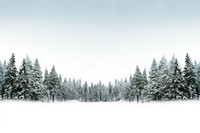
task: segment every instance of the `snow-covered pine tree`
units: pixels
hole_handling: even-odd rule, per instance
[[[188,91],[189,92],[188,99],[194,99],[198,98],[198,94],[196,80],[196,76],[194,67],[192,62],[190,58],[188,52],[186,55],[185,62],[185,66],[183,72],[184,79],[186,84],[186,88]]]
[[[113,89],[113,101],[117,101],[120,100],[119,94],[120,88],[120,84],[118,80],[116,79],[115,78],[115,83]]]
[[[162,100],[163,99],[165,94],[164,93],[169,87],[169,82],[168,84],[169,78],[168,66],[167,59],[164,57],[166,56],[163,56],[160,61],[158,67],[158,79],[159,89],[158,87],[160,95],[159,101],[160,100]]]
[[[144,90],[143,77],[141,72],[140,71],[139,67],[137,65],[135,72],[133,76],[133,81],[132,86],[134,90],[133,89],[135,96],[136,94],[136,98],[137,102],[138,102],[143,99],[141,99],[142,91]]]
[[[200,91],[200,63],[198,63],[195,61],[194,65],[196,77],[197,91],[198,97],[199,99]]]
[[[86,81],[85,82],[83,86],[83,98],[86,103],[88,100],[88,93],[89,95],[88,85]]]
[[[67,94],[68,92],[68,83],[66,77],[63,82],[63,98],[64,102],[66,100],[68,100]]]
[[[154,58],[150,69],[149,75],[148,86],[147,90],[148,88],[147,92],[148,90],[148,100],[154,100],[156,101],[160,99],[159,85],[158,80],[158,70],[157,63],[155,59]]]
[[[129,96],[130,98],[130,89],[131,83],[130,82],[131,80],[128,81],[126,78],[124,82],[125,86],[125,89],[123,93],[123,100],[130,101]]]
[[[127,81],[124,93],[124,100],[131,101],[133,101],[135,96],[133,90],[132,85],[133,81],[131,80],[133,80],[133,76],[131,74],[129,77],[129,81]]]
[[[50,99],[50,93],[48,88],[49,86],[49,73],[47,69],[46,67],[43,81],[43,84],[44,86],[42,94],[45,101],[49,101]]]
[[[43,95],[44,88],[43,83],[43,78],[41,69],[38,59],[36,59],[34,63],[33,70],[33,87],[32,85],[33,89],[32,87],[33,92],[32,97],[33,95],[32,100],[38,101],[36,100],[44,100]]]
[[[143,79],[144,85],[147,85],[148,82],[147,79],[146,67],[143,71],[142,75]]]
[[[72,84],[72,86],[70,88],[74,94],[75,98],[76,99],[82,101],[83,101],[83,90],[81,82],[81,80],[77,80],[73,79]]]
[[[102,101],[103,101],[103,92],[104,94],[103,89],[103,85],[101,81],[100,80],[98,84],[96,84],[96,90],[97,88],[96,93],[97,91],[96,98],[97,102]]]
[[[56,100],[61,101],[65,100],[64,99],[64,92],[65,94],[64,90],[65,92],[63,85],[62,77],[60,74],[58,80],[59,78],[59,82],[58,89],[56,89],[56,94],[55,92],[56,96]]]
[[[95,101],[94,94],[94,84],[92,82],[89,87],[90,94],[89,92],[90,96],[90,100],[89,98],[90,102],[94,102]]]
[[[17,99],[31,100],[32,93],[30,92],[32,92],[31,88],[32,90],[32,85],[30,85],[30,78],[28,74],[31,74],[26,71],[28,71],[27,68],[27,64],[25,59],[24,58],[21,66],[19,70],[19,74],[17,78],[17,83],[16,87],[17,86],[15,91],[14,92],[14,98]]]
[[[6,68],[5,74],[3,82],[2,92],[1,95],[2,93],[2,98],[5,99],[12,99],[13,97],[13,91],[15,90],[16,86],[17,73],[17,69],[15,65],[15,57],[14,53],[13,53],[9,62]]]
[[[124,94],[126,90],[127,84],[128,86],[127,79],[123,80],[122,78],[119,82],[119,86],[118,84],[119,88],[118,91],[119,89],[119,100],[124,100]]]
[[[3,93],[2,92],[3,83],[4,77],[4,66],[0,61],[0,93]],[[2,96],[1,98],[0,96],[1,100],[2,98]],[[0,95],[1,96],[1,94]]]
[[[55,69],[55,66],[53,66],[49,75],[49,87],[48,87],[50,94],[50,98],[54,103],[55,99],[56,93],[58,88],[59,90],[59,79]]]
[[[133,80],[133,75],[130,75],[129,78],[129,83],[127,87],[126,88],[126,92],[125,90],[127,99],[129,102],[134,101],[135,97],[133,85],[134,81]]]
[[[146,67],[143,71],[142,75],[142,79],[143,83],[142,82],[144,89],[142,91],[142,102],[146,101],[147,100],[148,92],[147,88],[148,82],[147,78]]]
[[[49,74],[47,69],[46,67],[45,71],[43,84],[47,86],[49,85]]]
[[[168,84],[169,82],[169,87],[165,90],[165,94],[164,98],[167,100],[172,100],[187,99],[187,94],[188,94],[185,88],[185,86],[184,79],[182,75],[180,66],[179,65],[178,60],[173,57],[170,63],[170,69],[169,69],[170,78]]]
[[[28,85],[24,93],[26,101],[27,100],[35,100],[33,99],[34,89],[34,85],[33,87],[34,81],[34,77],[33,66],[32,62],[28,56],[26,56],[25,61],[26,72],[27,76],[26,74],[28,80],[27,81],[27,85]]]
[[[109,96],[108,90],[106,86],[104,84],[100,83],[99,85],[100,95],[100,99],[101,101],[106,102],[108,101],[108,94]],[[118,98],[117,100],[119,100]],[[118,94],[118,96],[119,96],[119,95]]]
[[[70,81],[72,80],[70,78],[67,82],[66,94],[64,94],[68,97],[66,98],[70,100],[76,100],[74,99],[80,100],[80,98],[79,94],[77,90],[79,90],[79,83],[77,80],[76,83],[74,79],[73,81],[75,82]]]
[[[111,82],[109,80],[108,88],[109,96],[109,100],[107,101],[112,101],[114,99],[112,98],[113,92],[113,86]]]

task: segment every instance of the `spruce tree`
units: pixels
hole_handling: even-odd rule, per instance
[[[162,100],[163,99],[165,94],[164,95],[164,91],[166,91],[169,87],[169,82],[168,84],[169,78],[169,73],[167,61],[165,57],[166,56],[163,56],[159,63],[158,68],[158,80],[159,88],[158,88],[159,90],[158,91],[160,92],[159,96],[160,94],[160,99],[158,100]]]
[[[55,99],[56,93],[59,88],[59,79],[55,69],[55,66],[53,66],[49,75],[49,87],[48,87],[50,94],[50,98],[54,103]]]
[[[196,81],[196,76],[194,67],[192,62],[190,58],[188,52],[186,55],[185,61],[185,65],[183,73],[184,79],[186,84],[186,88],[188,92],[188,99],[194,99],[198,98],[198,93]]]
[[[29,84],[27,70],[26,71],[27,67],[26,69],[26,63],[25,59],[23,59],[22,64],[19,70],[19,74],[17,78],[17,82],[16,89],[14,92],[14,98],[17,99],[30,99],[30,97],[27,97],[27,94],[25,94],[31,91],[29,90],[30,88]]]
[[[147,90],[148,88],[147,92],[148,90],[148,100],[154,100],[156,101],[160,99],[159,85],[158,80],[158,69],[156,60],[154,59],[151,66],[149,74],[148,86]]]
[[[1,95],[2,93],[2,98],[5,99],[12,99],[13,97],[13,92],[16,88],[17,71],[17,69],[15,65],[15,57],[14,53],[13,53],[9,62],[6,68],[5,74],[3,82],[2,92]]]
[[[50,94],[49,89],[48,89],[50,85],[49,84],[49,74],[47,69],[46,67],[45,71],[43,83],[44,86],[42,94],[45,101],[49,101],[50,99]]]
[[[139,68],[137,65],[136,70],[133,76],[132,86],[134,90],[134,95],[135,93],[137,102],[139,102],[141,100],[142,92],[144,89],[144,85],[142,73],[141,73]]]
[[[143,86],[144,89],[142,91],[142,102],[144,102],[144,100],[147,100],[148,93],[148,89],[146,88],[148,88],[147,84],[148,86],[148,81],[147,77],[146,68],[145,68],[142,74],[142,81],[143,83],[142,82]]]
[[[109,95],[109,101],[112,101],[113,100],[112,95],[113,97],[113,86],[111,82],[109,81],[108,87]]]
[[[83,98],[85,102],[88,102],[89,96],[89,90],[87,82],[85,81],[84,85],[83,86]]]
[[[126,91],[128,95],[128,99],[130,102],[135,100],[135,96],[136,96],[134,89],[134,82],[133,77],[131,74],[129,78],[130,80],[130,86],[126,88]]]
[[[181,71],[181,67],[180,69],[178,61],[176,58],[173,62],[173,58],[171,62],[172,63],[174,64],[170,64],[171,69],[173,66],[173,71],[174,72],[170,71],[171,76],[170,77],[169,83],[170,85],[168,89],[166,90],[165,91],[165,96],[164,96],[166,100],[172,100],[187,99],[187,92],[185,88],[184,78],[183,77]]]
[[[3,86],[4,74],[4,67],[2,63],[0,61],[0,97],[1,95],[3,87],[2,89]],[[2,97],[1,98],[2,100]]]
[[[37,58],[34,63],[33,70],[33,92],[32,97],[33,95],[33,100],[43,100],[43,90],[44,92],[43,88],[44,90],[43,82],[43,78],[41,68],[39,64],[39,62]]]
[[[58,83],[58,88],[56,90],[56,94],[55,92],[56,96],[56,100],[61,101],[65,100],[64,99],[64,92],[65,94],[64,90],[65,92],[63,85],[62,77],[60,74],[58,79],[59,81],[58,80],[59,85]]]
[[[131,84],[129,79],[129,82],[126,78],[124,82],[125,85],[125,89],[123,93],[123,99],[127,101],[130,101],[129,96],[130,98],[130,88]]]
[[[196,70],[196,79],[197,89],[198,95],[199,95],[200,89],[200,63],[198,63],[198,65],[197,63],[195,68]],[[199,96],[198,96],[198,97],[199,97]]]

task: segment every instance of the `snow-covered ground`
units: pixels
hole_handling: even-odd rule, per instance
[[[12,102],[4,101],[0,103],[0,133],[142,133],[147,133],[151,132],[154,133],[194,133],[199,132],[200,122],[199,123],[200,115],[200,101],[174,102],[145,103],[138,104],[134,103],[121,102],[111,103],[83,103],[74,101],[70,102],[60,103],[42,103],[20,102]]]

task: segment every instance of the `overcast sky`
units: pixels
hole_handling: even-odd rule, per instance
[[[100,80],[106,83],[111,80],[112,81],[116,78],[125,78],[134,73],[137,64],[143,70],[146,66],[148,71],[154,57],[159,61],[164,54],[169,61],[174,52],[183,67],[185,55],[188,51],[193,60],[200,61],[200,0],[0,0],[0,60],[8,60],[13,52],[16,54],[17,62],[17,67],[19,67],[23,58],[28,54],[31,59],[39,58],[43,71],[46,66],[50,70],[53,64],[56,66],[57,72],[68,78],[80,78],[84,80],[96,82]]]

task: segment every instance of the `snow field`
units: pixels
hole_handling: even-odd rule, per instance
[[[74,101],[61,103],[41,103],[4,101],[0,103],[0,132],[3,133],[150,133],[148,132],[157,133],[193,133],[198,132],[199,125],[200,102],[196,101],[180,102],[169,102],[147,103],[136,103],[120,102],[102,103],[104,102],[96,103],[83,103]]]

